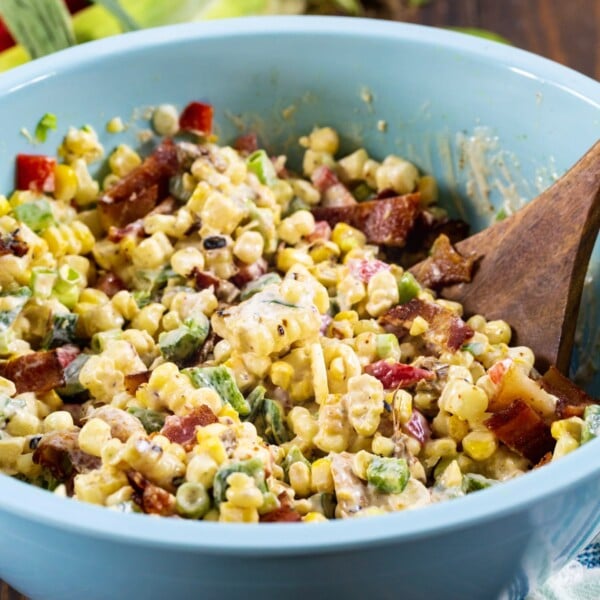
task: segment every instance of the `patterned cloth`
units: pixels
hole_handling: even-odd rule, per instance
[[[556,574],[551,577],[543,586],[528,596],[526,600],[600,600],[600,536],[585,549],[577,558]]]

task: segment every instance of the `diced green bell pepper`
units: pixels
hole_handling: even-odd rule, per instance
[[[395,458],[375,457],[368,466],[367,471],[367,479],[368,483],[374,486],[379,492],[388,493],[399,494],[405,489],[410,477],[410,473],[406,459]]]

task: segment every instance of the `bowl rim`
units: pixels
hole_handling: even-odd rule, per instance
[[[124,514],[76,501],[69,501],[6,476],[0,477],[0,509],[26,520],[95,538],[142,546],[236,555],[314,554],[425,538],[525,511],[541,501],[600,475],[600,463],[597,459],[600,440],[595,440],[561,460],[508,482],[460,499],[429,506],[424,510],[398,512],[375,518],[346,520],[315,524],[279,524],[261,525],[191,522],[177,519],[153,519],[143,515]],[[460,33],[417,25],[386,22],[370,18],[305,17],[258,17],[168,26],[121,35],[85,44],[32,62],[3,74],[0,78],[0,97],[90,63],[101,62],[117,54],[191,42],[201,39],[288,34],[318,36],[349,36],[366,40],[374,36],[429,46],[450,48],[481,59],[547,85],[553,85],[600,110],[600,83],[573,70],[523,50]]]

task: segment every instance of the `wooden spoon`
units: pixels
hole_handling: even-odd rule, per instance
[[[488,319],[503,319],[513,327],[513,343],[529,346],[536,355],[536,367],[543,372],[552,363],[565,374],[568,370],[574,338],[577,317],[585,275],[600,225],[600,140],[584,156],[576,165],[547,190],[512,216],[458,243],[456,247],[462,255],[476,254],[481,257],[471,282],[448,287],[442,290],[441,296],[463,304],[466,315],[481,314]]]

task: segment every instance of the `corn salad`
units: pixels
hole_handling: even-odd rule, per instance
[[[299,140],[305,151],[300,174],[287,169],[284,156],[270,157],[249,134],[230,146],[220,146],[211,131],[212,108],[195,102],[180,116],[174,106],[160,105],[152,120],[157,133],[175,137],[180,130],[192,131],[196,142],[165,140],[148,159],[122,143],[107,155],[92,127],[70,128],[58,150],[58,158],[20,155],[17,160],[17,190],[0,200],[0,463],[2,472],[59,494],[117,510],[224,522],[321,521],[409,509],[468,494],[524,473],[534,466],[560,458],[600,433],[600,409],[591,399],[573,403],[558,372],[540,377],[529,348],[512,346],[510,325],[478,315],[463,318],[461,305],[440,299],[386,254],[389,247],[406,244],[399,230],[392,241],[372,217],[377,208],[400,199],[413,215],[439,215],[436,180],[402,157],[391,155],[378,160],[361,147],[341,157],[338,133],[330,127],[317,128]],[[89,166],[105,160],[109,171],[101,180],[92,177]]]

